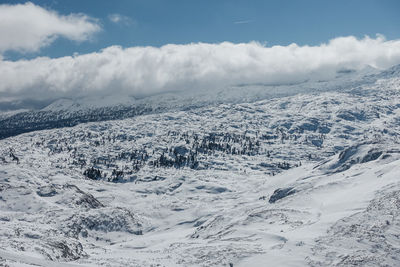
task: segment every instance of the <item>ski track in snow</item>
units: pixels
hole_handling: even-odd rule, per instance
[[[398,73],[382,72],[376,81],[329,92],[307,93],[285,96],[248,103],[213,104],[193,109],[138,116],[128,119],[81,124],[75,127],[38,131],[0,140],[0,266],[230,266],[305,266],[341,266],[345,265],[394,266],[399,264],[400,230],[399,208],[400,204],[400,96],[400,78]]]

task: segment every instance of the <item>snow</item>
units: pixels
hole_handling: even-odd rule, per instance
[[[400,80],[397,72],[387,71],[380,75],[368,73],[361,82],[359,74],[342,72],[337,80],[318,84],[331,87],[319,90],[314,82],[302,84],[296,94],[278,95],[257,101],[257,97],[249,96],[252,101],[212,103],[182,110],[172,110],[120,120],[85,123],[72,127],[31,132],[0,140],[0,264],[12,266],[205,266],[278,266],[383,265],[394,266],[399,264],[400,153],[400,100],[399,96]],[[72,106],[63,102],[53,109]],[[307,90],[315,85],[316,90]]]
[[[119,105],[124,105],[126,106],[135,104],[136,100],[132,97],[123,95],[119,96],[111,95],[107,95],[109,96],[89,97],[82,98],[76,99],[59,99],[55,101],[48,106],[42,109],[42,111],[76,111],[84,109],[92,109],[104,107],[109,107]]]
[[[3,119],[10,117],[19,113],[26,112],[30,111],[26,109],[18,109],[16,110],[8,111],[4,111],[0,110],[0,120]]]

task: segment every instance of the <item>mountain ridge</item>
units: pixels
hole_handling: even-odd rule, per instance
[[[125,95],[92,97],[76,99],[59,99],[42,109],[25,111],[0,117],[0,124],[4,127],[0,128],[0,139],[5,138],[32,131],[64,127],[69,127],[88,122],[121,119],[147,114],[178,110],[183,110],[222,103],[229,103],[252,102],[264,99],[302,93],[324,91],[341,90],[360,86],[366,83],[372,83],[378,78],[371,74],[379,72],[375,69],[366,68],[358,72],[345,73],[330,81],[312,81],[298,84],[274,86],[270,85],[249,85],[233,86],[217,89],[207,89],[194,92],[181,92],[173,93],[167,92],[163,94],[137,99]]]

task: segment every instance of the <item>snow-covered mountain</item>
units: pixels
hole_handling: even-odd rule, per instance
[[[248,103],[278,97],[288,96],[303,93],[333,91],[339,91],[349,88],[355,88],[369,83],[373,83],[379,78],[378,74],[382,75],[378,70],[371,67],[367,67],[359,71],[351,70],[344,70],[338,71],[336,79],[324,81],[318,80],[308,80],[293,84],[245,84],[223,87],[171,92],[156,95],[144,96],[140,98],[127,95],[94,96],[71,99],[58,99],[46,107],[38,110],[26,110],[22,109],[10,112],[0,113],[0,139],[28,132],[39,130],[73,126],[83,123],[108,120],[124,119],[140,115],[185,110],[219,104],[240,103]]]
[[[1,120],[0,161],[0,264],[7,266],[305,266],[396,266],[400,264],[400,66],[381,72],[369,69],[362,73],[342,70],[334,81],[309,81],[293,85],[244,85],[226,88],[213,93],[209,91],[167,94],[106,104],[87,105],[90,101],[59,101],[40,111],[16,114]]]

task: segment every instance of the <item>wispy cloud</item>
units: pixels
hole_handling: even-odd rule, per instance
[[[128,26],[130,25],[134,25],[135,23],[135,21],[131,18],[127,16],[115,13],[113,14],[108,15],[108,18],[112,23],[122,25]]]
[[[39,98],[76,97],[92,95],[127,93],[133,95],[153,94],[170,90],[190,90],[194,88],[210,88],[235,84],[250,83],[265,83],[274,84],[296,82],[309,78],[318,79],[328,79],[336,76],[336,71],[346,69],[360,69],[368,65],[379,68],[386,68],[400,63],[400,40],[388,41],[383,37],[357,39],[352,36],[332,39],[327,43],[316,46],[300,46],[295,44],[269,47],[256,42],[234,44],[227,42],[217,44],[197,43],[182,45],[167,45],[160,47],[140,47],[122,48],[118,46],[112,46],[95,53],[51,59],[51,58],[40,57],[30,60],[7,61],[3,59],[0,63],[0,97],[9,97],[17,99]]]
[[[240,21],[235,21],[234,24],[248,24],[253,22],[253,20],[238,20]]]
[[[4,4],[0,5],[0,54],[5,51],[12,50],[22,52],[34,52],[45,46],[50,44],[59,37],[63,37],[75,41],[84,41],[90,39],[93,34],[101,30],[101,28],[95,19],[89,17],[83,14],[79,14],[61,15],[52,10],[46,9],[29,2],[22,4],[12,5]]]

